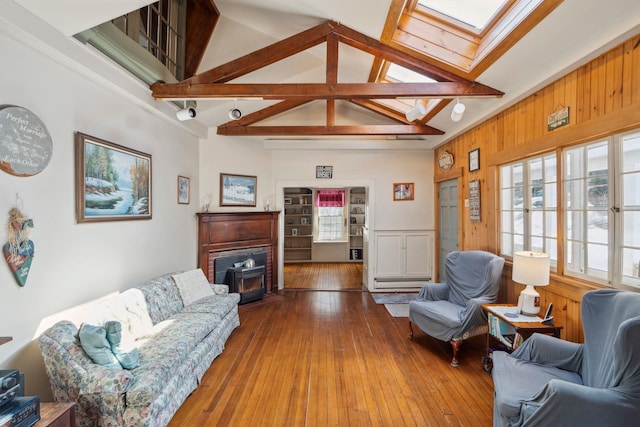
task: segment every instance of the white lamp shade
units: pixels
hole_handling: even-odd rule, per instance
[[[513,253],[513,260],[512,281],[522,284],[537,286],[544,286],[549,284],[550,259],[549,255],[545,253],[526,251],[521,251]]]

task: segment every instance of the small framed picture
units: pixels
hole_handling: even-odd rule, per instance
[[[405,201],[414,200],[414,183],[393,183],[393,201]]]
[[[468,155],[469,157],[469,172],[472,172],[480,169],[479,151],[479,147],[477,149],[470,151]]]
[[[292,236],[297,236],[299,235],[299,231],[298,228],[292,228],[291,233]]]
[[[178,204],[190,204],[190,177],[178,176]]]
[[[308,225],[309,223],[309,218],[305,217],[302,217],[301,220],[301,224],[304,225]]]
[[[284,204],[292,204],[292,199],[289,197],[285,197],[284,200]]]
[[[256,207],[257,176],[236,175],[232,174],[220,173],[220,206],[239,206]]]

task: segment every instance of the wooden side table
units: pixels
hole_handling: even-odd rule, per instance
[[[527,339],[534,333],[539,333],[551,335],[559,337],[562,326],[557,326],[550,323],[542,323],[540,318],[539,321],[518,321],[518,318],[508,317],[505,313],[505,309],[498,310],[498,307],[509,307],[506,311],[515,313],[517,310],[516,305],[510,304],[485,304],[481,306],[487,314],[489,330],[487,334],[487,355],[483,360],[485,371],[490,372],[492,367],[491,354],[492,342],[497,342],[501,348],[506,351],[511,352],[517,348],[523,341]]]
[[[50,403],[46,402],[44,403],[40,403],[40,420],[34,425],[38,427],[75,427],[75,403],[72,402],[68,403],[62,403],[58,402]]]

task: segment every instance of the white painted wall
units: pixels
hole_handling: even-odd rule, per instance
[[[324,188],[362,186],[368,188],[369,209],[368,213],[369,231],[369,253],[374,253],[373,248],[375,232],[381,230],[425,230],[434,228],[434,211],[433,154],[432,150],[417,150],[407,149],[402,142],[396,141],[381,142],[398,145],[398,151],[387,151],[379,149],[354,149],[354,147],[375,147],[376,143],[366,144],[362,141],[329,142],[325,141],[308,142],[300,141],[296,150],[296,143],[290,143],[288,148],[273,148],[272,159],[276,209],[283,210],[283,187],[309,187]],[[399,182],[415,182],[415,199],[411,201],[393,201],[393,184]],[[315,169],[317,165],[333,165],[333,179],[315,179]],[[279,263],[279,287],[283,286],[283,248],[280,244]],[[373,271],[370,267],[366,285],[371,289],[373,282]],[[280,240],[283,241],[284,224],[282,215],[280,221]],[[329,149],[333,147],[341,147],[340,143],[344,149]],[[318,149],[324,145],[328,149]]]
[[[5,262],[0,262],[0,336],[12,336],[14,340],[0,347],[0,369],[18,368],[26,375],[26,394],[38,394],[44,402],[50,399],[51,395],[41,356],[35,340],[36,334],[49,324],[48,318],[58,312],[112,292],[125,289],[166,272],[196,268],[196,219],[198,187],[198,137],[172,120],[165,119],[132,102],[113,90],[87,77],[87,72],[53,59],[31,43],[22,42],[29,37],[11,35],[0,14],[0,50],[3,60],[0,69],[0,105],[13,104],[29,109],[45,123],[53,139],[53,155],[47,169],[32,177],[15,177],[0,170],[0,223],[3,230],[8,219],[8,210],[15,205],[17,192],[23,201],[23,211],[35,222],[29,238],[35,243],[35,258],[25,287],[19,287]],[[152,220],[77,224],[75,219],[74,166],[74,134],[76,130],[150,154],[152,158]],[[187,206],[177,204],[177,175],[191,176],[193,202]],[[4,244],[7,235],[4,230],[0,235]]]
[[[203,127],[194,122],[176,122],[174,107],[151,99],[149,88],[109,61],[43,23],[12,2],[4,2],[0,12],[0,50],[4,62],[0,70],[0,105],[11,104],[29,109],[46,124],[53,140],[53,156],[47,168],[38,175],[19,178],[0,171],[0,223],[4,227],[17,192],[24,202],[24,212],[35,222],[30,237],[35,242],[35,258],[25,288],[19,288],[5,262],[0,267],[0,336],[13,336],[13,341],[0,347],[0,369],[17,368],[26,374],[26,394],[37,394],[45,402],[52,398],[36,338],[39,333],[54,322],[57,313],[113,292],[123,290],[166,272],[194,268],[197,262],[195,213],[201,210],[204,195],[211,194],[211,211],[262,210],[268,201],[272,210],[282,210],[282,186],[363,186],[369,188],[371,229],[420,229],[433,227],[432,151],[412,148],[421,145],[419,141],[298,141],[285,145],[251,138],[219,137],[212,131],[208,138]],[[152,199],[153,216],[151,220],[77,224],[75,219],[74,134],[77,130],[84,133],[150,154],[152,158]],[[219,176],[220,172],[258,176],[257,206],[253,208],[219,208]],[[416,182],[416,200],[409,202],[393,202],[392,189],[393,182]],[[177,205],[177,175],[191,177],[191,205]],[[315,179],[315,165],[334,165],[334,177],[331,181]],[[380,148],[390,145],[399,150],[391,152]]]

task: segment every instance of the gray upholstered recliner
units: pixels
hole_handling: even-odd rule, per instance
[[[481,305],[496,302],[504,262],[503,258],[489,252],[477,251],[455,251],[448,254],[445,262],[446,282],[425,284],[414,301],[410,301],[409,326],[413,337],[412,322],[427,334],[440,340],[451,343],[453,350],[452,366],[458,366],[457,353],[464,339],[487,332],[487,318]]]
[[[605,426],[609,427],[638,425],[640,421],[640,293],[608,289],[587,292],[583,298],[581,308],[585,344],[579,344],[536,333],[511,354],[499,351],[493,353],[493,377],[495,390],[493,426]]]

